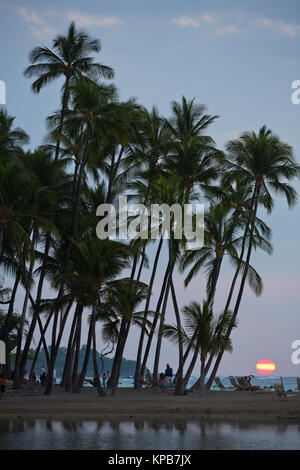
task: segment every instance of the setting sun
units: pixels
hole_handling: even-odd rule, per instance
[[[256,365],[256,369],[259,373],[264,374],[269,374],[273,373],[276,369],[275,363],[273,361],[269,360],[259,360]]]

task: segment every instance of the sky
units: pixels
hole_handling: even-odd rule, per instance
[[[58,108],[61,82],[55,82],[35,96],[30,90],[30,80],[24,78],[23,71],[28,64],[28,52],[37,45],[51,46],[52,39],[58,34],[64,33],[71,21],[101,40],[102,51],[95,59],[114,68],[116,85],[123,100],[133,97],[149,109],[155,104],[163,116],[169,116],[171,100],[180,100],[183,95],[207,106],[209,113],[220,116],[210,128],[210,134],[221,149],[228,140],[238,137],[242,131],[257,131],[265,124],[293,147],[296,158],[300,162],[300,144],[299,140],[300,106],[292,103],[292,82],[300,79],[300,0],[251,0],[215,0],[205,1],[153,0],[149,2],[139,0],[81,1],[55,0],[51,2],[33,0],[29,1],[0,0],[0,79],[6,83],[6,107],[9,113],[16,116],[15,124],[23,128],[31,137],[31,149],[41,144],[46,133],[45,118]],[[276,198],[275,208],[271,216],[260,214],[272,229],[274,252],[272,256],[259,252],[254,254],[251,262],[264,279],[264,292],[259,299],[246,288],[238,318],[239,324],[232,335],[233,353],[225,355],[219,370],[220,375],[254,373],[257,360],[270,359],[276,363],[278,375],[300,375],[300,367],[291,363],[291,343],[300,337],[300,321],[299,204],[290,211],[283,200]],[[201,302],[205,291],[205,278],[202,274],[185,289],[182,284],[183,276],[176,272],[174,280],[180,307],[194,300]],[[233,269],[225,263],[215,301],[216,312],[220,312],[224,306]],[[175,369],[178,363],[176,347],[164,340],[160,368],[164,369],[166,362],[170,362]],[[124,356],[135,360],[137,331],[133,329],[129,336]],[[154,296],[158,294],[164,270],[163,258],[154,290]],[[175,321],[171,303],[168,308],[168,321]],[[18,299],[20,311],[22,298],[21,292]],[[296,189],[300,191],[300,182],[295,182]]]

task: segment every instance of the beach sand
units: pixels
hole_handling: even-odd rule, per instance
[[[113,397],[108,393],[106,397],[98,397],[96,390],[92,388],[84,388],[80,394],[68,393],[56,385],[51,396],[44,396],[41,391],[16,393],[8,391],[6,399],[0,401],[0,419],[35,419],[86,420],[118,419],[123,420],[130,418],[149,418],[158,417],[163,420],[169,417],[188,419],[207,419],[233,421],[277,422],[282,421],[300,423],[300,393],[291,393],[286,397],[277,397],[274,392],[266,392],[210,391],[204,396],[194,391],[185,396],[175,396],[171,393],[158,390],[139,390],[120,388]]]

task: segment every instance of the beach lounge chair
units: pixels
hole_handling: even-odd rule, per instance
[[[236,380],[238,384],[241,388],[241,390],[245,391],[250,390],[249,384],[245,381],[244,377],[236,377]]]
[[[233,385],[234,389],[240,391],[241,389],[241,388],[233,376],[230,376],[229,379],[231,384]]]
[[[229,379],[235,390],[240,391],[244,391],[249,390],[249,387],[245,387],[244,383],[243,385],[238,383],[237,379],[240,379],[240,376],[239,378],[235,378],[232,376],[230,376]]]
[[[225,387],[219,377],[216,377],[215,380],[216,385],[217,385],[220,390],[231,390],[234,388],[232,387]]]

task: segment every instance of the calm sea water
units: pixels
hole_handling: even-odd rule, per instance
[[[149,421],[139,420],[127,421],[99,422],[95,421],[67,422],[52,420],[18,420],[0,420],[0,449],[12,450],[16,449],[51,450],[69,449],[76,450],[154,450],[164,449],[173,450],[253,450],[300,450],[300,425],[284,424],[277,425],[259,424],[216,423],[214,422],[173,420],[167,424],[161,422],[158,418]]]

